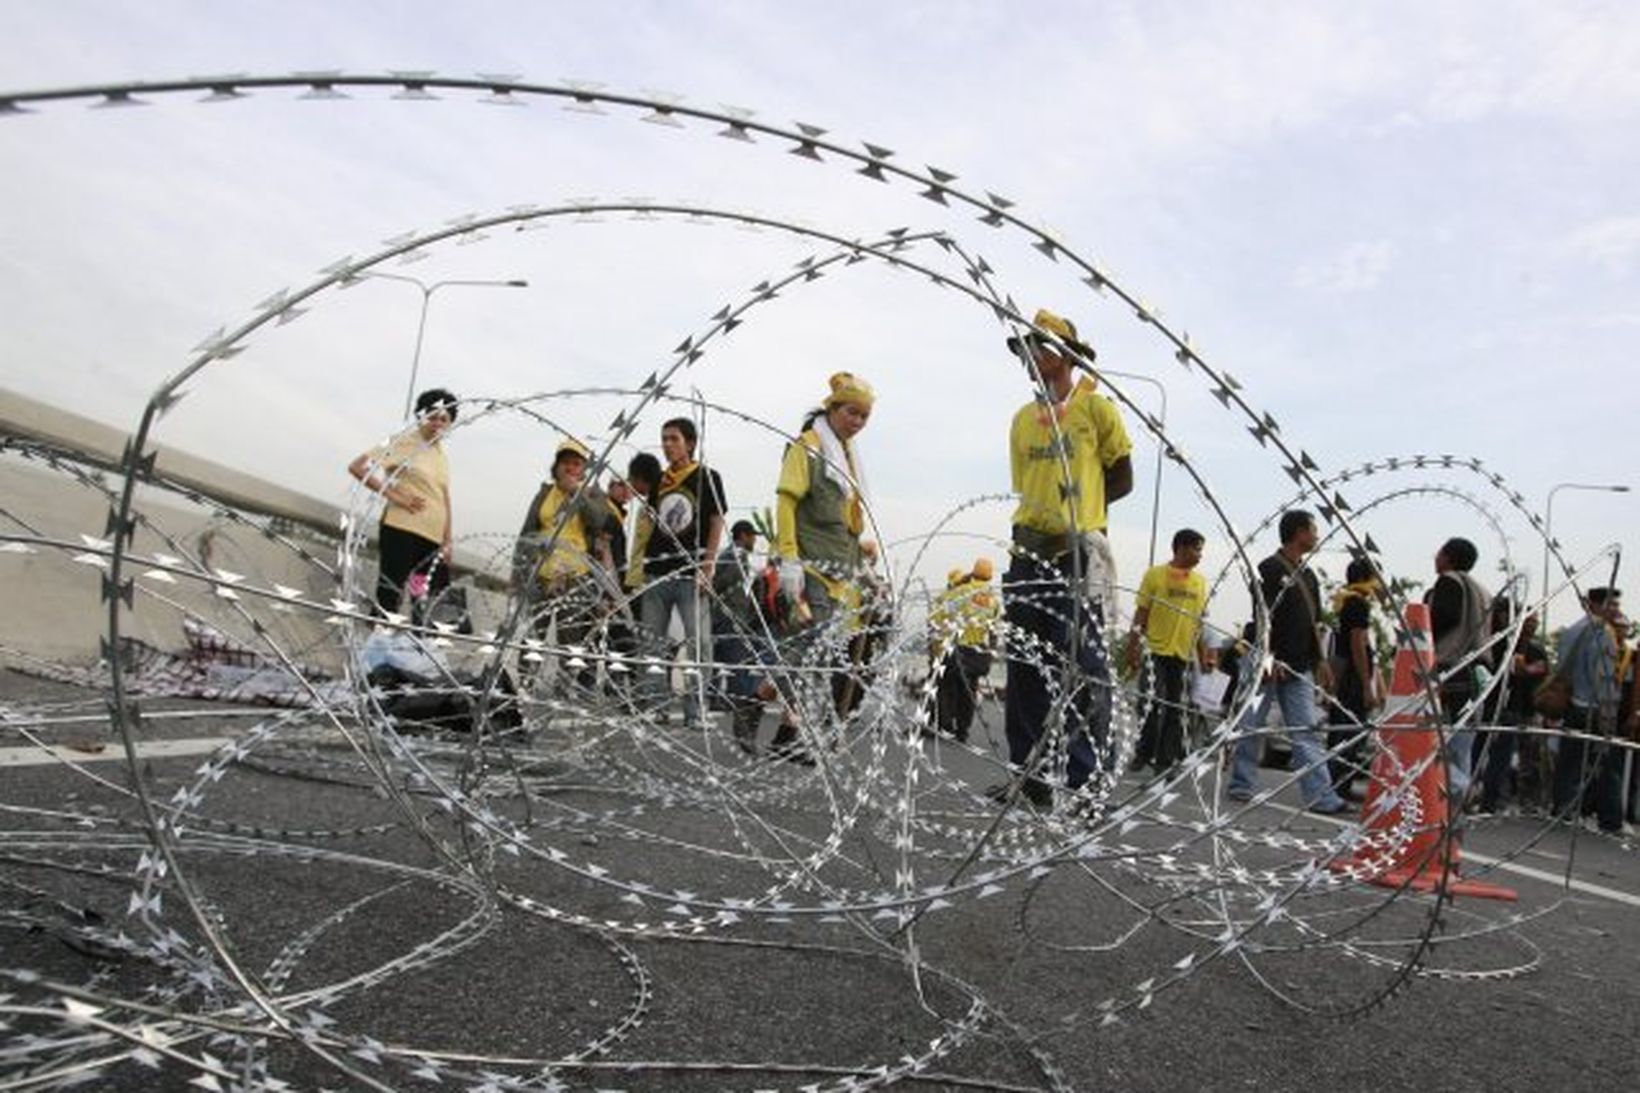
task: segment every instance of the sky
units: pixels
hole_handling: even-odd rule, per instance
[[[1640,83],[1640,7],[1630,3],[523,3],[1,2],[0,93],[227,73],[509,73],[543,85],[582,79],[616,91],[824,127],[835,142],[893,148],[893,162],[953,172],[961,189],[1000,195],[1181,332],[1328,475],[1372,461],[1431,452],[1478,458],[1539,513],[1556,484],[1635,484],[1622,414],[1640,392],[1630,350],[1640,322]],[[473,415],[449,439],[458,534],[482,553],[515,529],[563,429],[597,442],[631,396],[565,393],[637,386],[720,309],[836,246],[803,233],[869,241],[892,229],[948,233],[1026,313],[1044,305],[1077,321],[1116,387],[1141,408],[1167,394],[1167,432],[1242,535],[1296,496],[1292,480],[1150,325],[1012,232],[856,173],[848,163],[792,157],[783,142],[722,140],[713,126],[644,124],[648,110],[573,111],[547,98],[505,107],[456,91],[426,102],[368,89],[317,101],[285,88],[222,103],[176,94],[124,109],[63,102],[0,118],[0,316],[4,386],[126,428],[210,331],[243,323],[272,292],[309,286],[332,261],[378,252],[386,239],[520,206],[639,198],[702,210],[698,217],[558,216],[379,267],[426,281],[528,279],[527,289],[449,286],[431,297],[419,378],[477,398],[527,399],[531,411]],[[706,410],[707,451],[740,512],[769,506],[782,443],[837,369],[867,376],[880,398],[861,443],[879,526],[900,575],[938,580],[1007,534],[1006,424],[1030,392],[991,309],[916,272],[867,260],[781,293],[706,352],[675,389],[736,413]],[[240,355],[200,371],[155,438],[345,505],[347,461],[399,425],[422,298],[413,286],[382,281],[321,293],[298,320],[257,332]],[[1358,477],[1340,487],[1395,573],[1428,580],[1435,548],[1450,534],[1476,540],[1489,581],[1506,555],[1540,586],[1542,541],[1486,477],[1423,467]],[[1568,488],[1554,495],[1554,530],[1576,565],[1631,535],[1636,497]],[[1138,488],[1112,511],[1112,539],[1127,583],[1147,564],[1157,444],[1130,415]],[[1160,478],[1161,548],[1180,525],[1206,532],[1210,576],[1230,558],[1232,539],[1182,469],[1170,464]],[[970,283],[952,254],[925,242],[903,253],[959,282]],[[707,212],[755,213],[787,227],[751,231]],[[653,448],[667,410],[650,414],[637,438]],[[1215,617],[1246,613],[1233,591]]]

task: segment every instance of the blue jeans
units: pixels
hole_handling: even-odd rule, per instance
[[[672,649],[668,638],[671,618],[675,610],[683,626],[685,659],[698,663],[709,659],[710,644],[709,625],[703,627],[702,597],[695,580],[693,569],[683,569],[657,579],[644,590],[640,598],[643,638],[647,654],[669,667]],[[654,713],[664,714],[670,699],[670,670],[651,674],[646,666],[640,692],[646,696]],[[684,721],[687,726],[698,726],[701,719],[700,695],[702,675],[685,676]]]
[[[1005,727],[1011,763],[1024,765],[1041,737],[1056,697],[1060,700],[1067,740],[1068,762],[1065,784],[1074,790],[1106,764],[1104,755],[1111,713],[1111,687],[1099,605],[1071,595],[1068,561],[1062,568],[1017,555],[1011,561],[1002,585],[1006,621],[1010,624],[1006,659]],[[1066,661],[1073,613],[1080,622],[1077,661],[1073,664]],[[1040,765],[1029,776],[1045,781]],[[1039,640],[1027,644],[1026,634]]]
[[[1449,729],[1444,757],[1447,763],[1448,791],[1454,801],[1461,801],[1472,780],[1472,766],[1475,732],[1472,726],[1479,716],[1472,717],[1463,729],[1450,729],[1473,698],[1474,693],[1467,682],[1457,685],[1442,688],[1440,694],[1441,704],[1445,722]]]
[[[749,625],[731,619],[723,618],[714,621],[713,632],[714,656],[718,666],[725,674],[723,693],[733,702],[755,699],[758,686],[764,678],[763,668],[771,661],[770,643],[764,634],[751,629]]]
[[[1298,781],[1301,797],[1306,807],[1337,808],[1343,803],[1332,787],[1324,746],[1316,727],[1317,716],[1312,675],[1306,673],[1288,673],[1284,679],[1267,683],[1258,703],[1246,713],[1237,725],[1238,738],[1234,752],[1228,791],[1231,797],[1250,796],[1257,790],[1258,755],[1263,735],[1254,735],[1263,725],[1273,703],[1278,703],[1291,747],[1290,769],[1300,772]]]
[[[1558,818],[1575,824],[1581,820],[1582,805],[1586,797],[1592,796],[1600,829],[1609,833],[1620,832],[1623,822],[1622,799],[1623,750],[1610,744],[1566,737],[1561,739],[1555,769],[1553,793],[1553,806]],[[1581,733],[1607,735],[1600,729],[1597,710],[1572,704],[1567,709],[1562,723],[1567,730]]]

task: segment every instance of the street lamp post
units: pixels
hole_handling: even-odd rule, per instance
[[[1155,566],[1156,559],[1161,481],[1167,444],[1164,438],[1159,436],[1154,479],[1149,548],[1149,566]],[[1160,395],[1161,407],[1158,422],[1165,433],[1168,400],[1165,385],[1158,379],[1145,375],[1101,368],[1097,371],[1102,375],[1119,377],[1153,385]]]
[[[440,288],[455,286],[480,287],[502,287],[523,288],[529,286],[525,279],[489,280],[448,279],[428,284],[415,277],[385,272],[370,271],[363,275],[367,277],[398,281],[414,285],[419,289],[422,295],[415,346],[403,414],[407,419],[410,415],[416,389],[427,314],[432,295]]]
[[[1627,484],[1595,484],[1572,482],[1561,482],[1550,488],[1546,499],[1544,529],[1545,539],[1543,558],[1543,583],[1542,594],[1544,598],[1543,616],[1540,623],[1541,631],[1546,637],[1549,632],[1548,622],[1549,602],[1549,573],[1551,546],[1553,542],[1552,529],[1552,507],[1555,494],[1562,489],[1602,492],[1625,493],[1631,491]]]

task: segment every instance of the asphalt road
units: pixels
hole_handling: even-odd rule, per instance
[[[37,750],[25,734],[63,745],[62,760],[0,763],[2,966],[90,992],[111,1029],[159,1028],[196,1064],[206,1052],[228,1073],[245,1064],[239,1040],[107,1001],[221,1016],[243,996],[187,959],[207,923],[244,973],[347,1066],[353,1077],[284,1037],[257,1038],[246,1085],[295,1088],[502,1089],[505,1077],[540,1079],[545,1064],[566,1089],[843,1088],[889,1070],[904,1088],[1492,1090],[1640,1089],[1640,864],[1630,844],[1515,818],[1487,822],[1467,837],[1468,872],[1517,888],[1518,903],[1459,900],[1432,922],[1432,901],[1360,886],[1292,896],[1286,917],[1250,932],[1237,953],[1212,957],[1224,891],[1193,888],[1143,854],[1207,814],[1186,799],[1123,835],[1126,854],[1080,859],[1073,853],[924,915],[914,930],[917,962],[885,916],[801,913],[822,891],[870,898],[894,886],[892,801],[877,801],[853,827],[835,822],[858,802],[847,784],[825,789],[807,770],[741,764],[718,737],[715,769],[738,789],[710,784],[698,736],[671,750],[611,744],[574,751],[563,742],[463,771],[463,748],[420,739],[419,759],[433,776],[483,791],[498,821],[529,831],[542,856],[514,855],[451,816],[402,773],[378,781],[367,735],[310,722],[281,729],[243,759],[200,774],[211,748],[282,715],[188,701],[146,701],[141,778],[156,801],[204,783],[175,860],[197,906],[166,875],[160,914],[148,925],[128,912],[145,829],[97,693],[10,674],[0,675],[0,748]],[[63,1008],[53,989],[12,977],[10,1029],[0,1041],[0,1083],[55,1065],[101,1089],[209,1088],[199,1067],[161,1057],[147,1067],[124,1040],[77,1042],[95,1025],[17,1012],[17,1007]],[[949,878],[993,813],[969,794],[918,786],[917,883]],[[1232,847],[1251,874],[1288,867],[1342,827],[1274,803],[1237,822],[1266,841]],[[991,868],[1064,837],[1023,813],[1004,820],[975,869]],[[145,939],[174,929],[171,963],[87,944],[86,925]],[[764,910],[723,919],[703,905],[724,896],[766,899]],[[984,775],[973,756],[944,756],[956,777]],[[823,859],[806,882],[788,866],[814,852]],[[1201,844],[1194,860],[1223,864],[1224,845]],[[158,746],[205,740],[201,754],[166,754]],[[1411,938],[1431,942],[1410,968]],[[1291,896],[1284,880],[1258,888]]]

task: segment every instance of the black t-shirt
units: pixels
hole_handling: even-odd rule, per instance
[[[694,564],[701,557],[711,520],[723,514],[726,504],[720,475],[703,465],[698,465],[673,488],[660,493],[656,502],[654,526],[646,547],[644,569],[646,576],[652,578],[662,576]]]
[[[1524,719],[1534,715],[1533,699],[1538,685],[1547,677],[1547,673],[1540,675],[1529,675],[1515,670],[1512,657],[1507,685],[1509,689],[1508,709]],[[1534,665],[1547,665],[1548,659],[1545,647],[1535,641],[1526,641],[1515,649],[1515,655],[1521,656],[1524,662],[1522,667]]]
[[[1369,671],[1371,671],[1371,647],[1370,608],[1367,596],[1351,595],[1340,606],[1336,645],[1336,651],[1343,664],[1337,683],[1338,701],[1359,717],[1364,713],[1365,699],[1364,681],[1357,672],[1352,652],[1354,632],[1363,631],[1367,634]]]
[[[1317,579],[1309,567],[1299,567],[1291,583],[1288,578],[1295,572],[1280,553],[1265,558],[1258,567],[1262,597],[1270,611],[1271,651],[1275,658],[1295,672],[1312,671],[1318,659],[1317,617],[1320,593]]]

